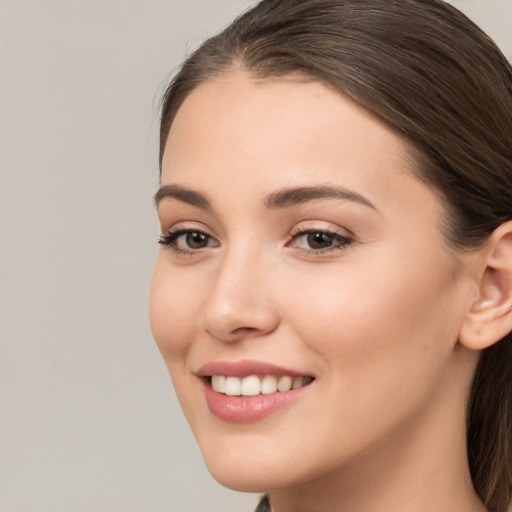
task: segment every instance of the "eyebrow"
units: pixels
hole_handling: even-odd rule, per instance
[[[160,187],[154,196],[154,202],[157,207],[164,198],[172,198],[199,208],[205,210],[212,210],[211,204],[207,198],[201,193],[188,189],[176,184],[166,185]]]
[[[365,197],[355,192],[339,186],[324,185],[320,186],[298,187],[280,190],[272,193],[267,196],[264,201],[264,205],[271,210],[287,208],[314,200],[319,199],[340,199],[355,202],[371,208],[377,210],[375,206]],[[199,208],[205,210],[213,210],[210,201],[201,193],[181,186],[176,184],[167,185],[161,186],[154,196],[154,202],[157,207],[162,200],[166,198],[171,198]]]
[[[371,208],[377,210],[375,206],[365,197],[357,193],[342,187],[336,186],[327,185],[323,186],[301,187],[281,190],[270,194],[265,200],[265,205],[270,209],[277,209],[286,208],[313,200],[320,199],[340,199],[355,202]]]

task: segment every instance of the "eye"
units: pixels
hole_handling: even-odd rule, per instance
[[[305,230],[292,235],[292,241],[287,245],[312,252],[323,252],[331,250],[342,249],[353,243],[351,239],[338,233],[325,230]]]
[[[188,229],[177,229],[175,230],[171,228],[167,233],[161,236],[158,242],[160,245],[171,247],[176,253],[186,252],[190,253],[210,247],[217,247],[219,244],[215,239],[206,233],[198,230]]]

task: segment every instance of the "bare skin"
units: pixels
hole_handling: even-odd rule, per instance
[[[269,492],[274,512],[481,512],[485,509],[473,490],[465,450],[465,399],[480,352],[460,345],[459,334],[478,294],[483,255],[457,255],[446,244],[439,226],[444,214],[440,197],[413,175],[404,142],[380,122],[336,91],[321,83],[287,79],[257,81],[241,70],[196,88],[184,102],[171,128],[163,159],[162,186],[172,192],[159,196],[158,213],[164,238],[171,231],[157,259],[151,293],[151,321],[153,333],[170,372],[180,402],[213,476],[223,485],[240,491]],[[240,362],[246,359],[284,366],[313,379],[297,401],[260,420],[242,424],[218,419],[206,404],[201,366],[214,361]],[[302,199],[284,193],[291,189],[309,190]]]

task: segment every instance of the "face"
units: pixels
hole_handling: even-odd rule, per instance
[[[251,492],[290,487],[344,471],[378,450],[397,448],[402,440],[423,430],[453,407],[461,414],[456,390],[461,390],[457,340],[470,286],[465,268],[445,244],[440,229],[443,212],[438,196],[412,174],[403,141],[359,106],[322,83],[287,78],[258,81],[239,71],[198,87],[185,99],[172,126],[164,153],[161,187],[157,197],[162,236],[152,284],[150,312],[153,333],[170,373],[181,404],[213,476],[228,487]]]

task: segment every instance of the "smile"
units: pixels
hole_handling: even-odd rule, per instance
[[[230,396],[256,396],[261,394],[267,395],[279,392],[286,392],[303,387],[313,381],[312,377],[292,376],[286,375],[282,376],[266,375],[261,377],[257,375],[252,375],[242,378],[233,376],[213,375],[211,378],[211,385],[214,391]]]
[[[312,386],[316,380],[316,376],[306,371],[295,368],[286,368],[267,362],[248,360],[239,361],[213,361],[206,364],[194,372],[201,383],[207,407],[213,415],[224,422],[233,423],[251,423],[260,421],[271,415],[277,414],[288,409],[302,397],[310,393]]]

